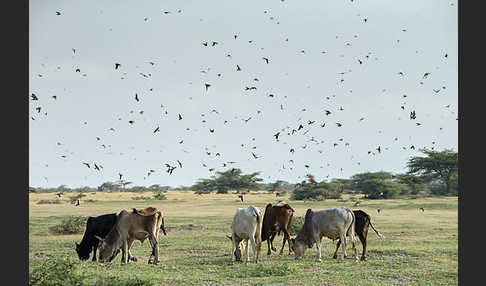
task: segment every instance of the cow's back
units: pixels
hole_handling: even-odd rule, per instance
[[[343,230],[346,235],[346,233],[353,222],[353,215],[349,209],[343,208],[330,208],[313,212],[312,220],[313,224],[313,229],[323,235],[332,239],[337,239]]]
[[[103,238],[108,234],[115,224],[117,219],[117,213],[112,214],[108,214],[102,215],[95,217],[89,217],[86,224],[86,228],[85,233],[83,237],[83,241],[85,240],[91,244],[98,240],[93,236],[97,235]]]
[[[259,210],[257,208],[253,208],[249,207],[250,208],[238,208],[234,216],[232,224],[232,232],[238,236],[243,239],[247,239],[249,238],[248,234],[252,232],[254,233],[257,226],[257,220],[255,216],[255,210],[253,209]],[[261,211],[260,214],[260,219],[262,219],[261,216]]]

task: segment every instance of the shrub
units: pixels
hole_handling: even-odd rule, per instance
[[[85,225],[86,219],[87,218],[82,217],[70,216],[65,218],[64,218],[60,224],[50,227],[49,229],[52,233],[61,234],[71,234],[82,233]]]
[[[299,217],[293,216],[289,231],[291,236],[296,235],[301,230],[304,223],[304,216],[297,216]]]
[[[157,192],[152,192],[154,193],[153,198],[153,199],[158,200],[165,200],[167,199],[164,193],[162,192],[164,191],[155,191]]]
[[[41,265],[33,269],[29,274],[29,285],[34,286],[56,286],[60,285],[73,286],[83,285],[83,281],[84,277],[75,273],[77,265],[74,261],[69,258],[62,259],[56,258],[50,258],[45,260]]]
[[[58,199],[49,200],[48,198],[47,200],[45,199],[41,200],[40,200],[36,203],[39,204],[61,204],[61,201]]]
[[[294,200],[318,200],[333,199],[337,199],[341,198],[342,191],[337,183],[330,183],[322,182],[315,184],[307,183],[303,182],[303,183],[297,185],[296,189],[293,192],[291,199]]]

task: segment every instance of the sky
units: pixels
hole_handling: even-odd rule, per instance
[[[458,1],[429,0],[391,1],[378,0],[298,1],[294,0],[200,1],[70,1],[30,0],[29,6],[29,185],[33,187],[93,187],[123,179],[139,186],[161,185],[190,186],[198,180],[232,168],[241,168],[244,173],[259,172],[265,183],[280,180],[295,183],[304,180],[307,173],[319,181],[344,178],[363,172],[388,171],[396,174],[406,172],[406,161],[413,156],[424,156],[418,149],[458,150]],[[169,174],[167,164],[176,168]]]

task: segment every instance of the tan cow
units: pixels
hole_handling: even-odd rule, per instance
[[[132,244],[136,240],[143,241],[148,238],[152,247],[152,252],[147,263],[157,264],[159,262],[158,255],[158,238],[160,229],[163,222],[163,212],[155,208],[150,207],[142,210],[133,209],[131,213],[123,209],[118,215],[117,221],[114,226],[104,239],[97,236],[94,236],[102,242],[99,245],[99,261],[104,262],[113,260],[116,256],[121,248],[122,252],[122,263],[127,263],[129,260],[128,254]]]

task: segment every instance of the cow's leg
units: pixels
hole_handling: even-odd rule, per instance
[[[286,229],[284,227],[283,231],[284,233],[283,244],[279,254],[281,255],[283,252],[286,241],[289,241],[290,237],[290,235]],[[289,255],[290,253],[290,242],[289,244]]]
[[[341,242],[340,238],[337,243],[336,249],[334,254],[333,257],[335,260],[337,257],[337,253],[341,243]]]
[[[271,244],[271,250],[275,252],[276,252],[276,248],[274,247],[273,242],[277,233],[275,232],[273,233],[272,234],[270,238]]]
[[[258,263],[257,251],[256,246],[256,242],[254,236],[251,236],[249,240],[251,243],[252,250],[253,260],[254,263]]]
[[[321,253],[321,238],[319,234],[316,234],[314,237],[314,239],[316,243],[317,253],[317,257],[316,261],[318,262],[322,262]]]
[[[123,243],[122,241],[122,257],[121,262],[124,263],[128,263],[127,254],[128,250],[128,245],[126,239],[122,239]]]
[[[137,258],[133,257],[130,250],[131,250],[131,247],[134,241],[134,239],[127,238],[129,239],[127,239],[128,249],[127,253],[128,255],[128,261],[131,261],[129,260],[136,262],[137,260]]]
[[[236,234],[232,233],[232,245],[231,260],[231,264],[234,264],[235,257],[236,257],[235,253],[236,247],[236,240],[235,235]]]
[[[358,234],[360,240],[363,247],[363,249],[361,259],[362,261],[366,261],[367,259],[367,240],[366,236],[367,234],[367,230],[366,228],[366,232]]]
[[[267,255],[271,255],[271,246],[270,237],[268,237],[267,240],[267,247],[268,245]]]
[[[354,252],[355,261],[359,260],[358,259],[358,256],[356,244],[356,238],[354,233],[355,232],[351,233],[352,247],[352,248]]]
[[[250,259],[249,256],[249,239],[246,239],[245,241],[245,245],[246,259],[246,263],[249,263]]]
[[[96,261],[96,254],[98,246],[98,242],[95,242],[94,246],[93,244],[93,256],[92,261]]]
[[[343,252],[343,256],[341,260],[339,261],[345,260],[343,259],[347,257],[346,246],[347,242],[346,244],[346,235],[347,234],[343,233],[341,235],[340,233],[340,238],[342,245]]]

